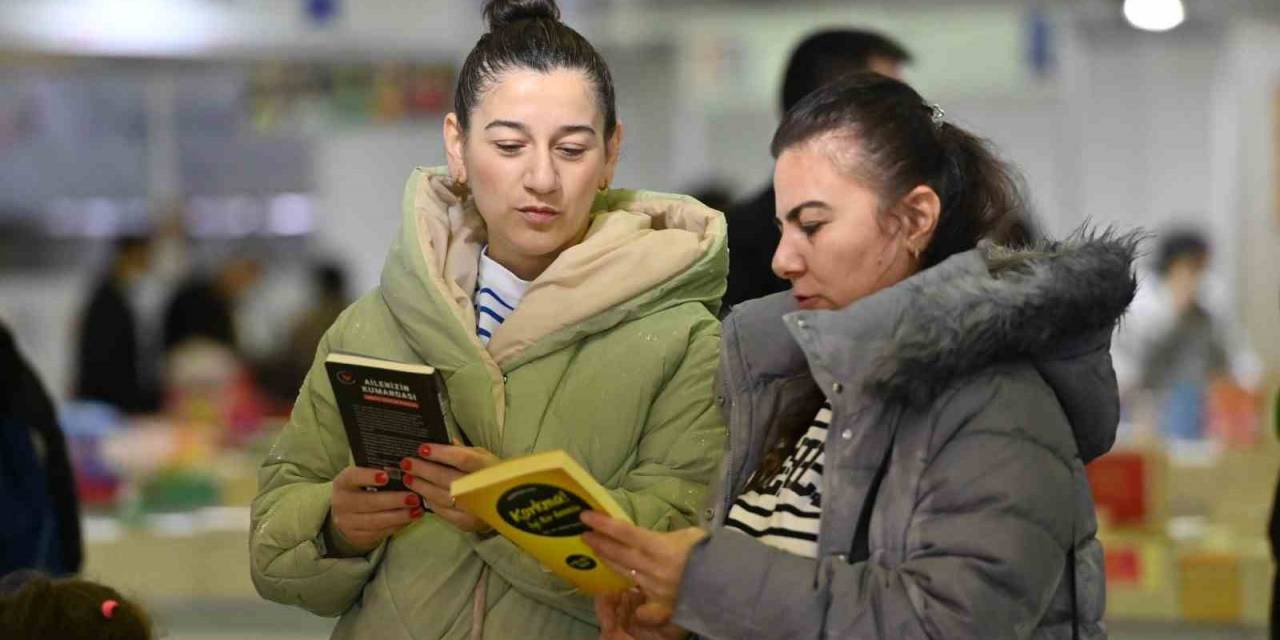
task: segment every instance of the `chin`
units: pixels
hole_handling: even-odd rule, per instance
[[[554,230],[538,230],[526,228],[520,230],[513,243],[522,253],[532,256],[541,256],[557,252],[563,248],[568,241],[563,233],[558,233]]]

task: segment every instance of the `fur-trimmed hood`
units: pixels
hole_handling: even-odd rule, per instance
[[[1030,360],[1053,389],[1073,427],[1082,459],[1089,460],[1110,448],[1118,418],[1118,398],[1109,353],[1111,330],[1130,302],[1137,285],[1131,268],[1140,235],[1080,232],[1065,240],[1015,250],[988,244],[959,255],[838,311],[797,311],[789,291],[738,306],[725,329],[740,353],[730,355],[730,384],[739,385],[771,376],[793,375],[807,365],[820,388],[848,387],[887,403],[920,404],[931,402],[954,381],[1000,363]],[[776,340],[783,323],[796,340]]]

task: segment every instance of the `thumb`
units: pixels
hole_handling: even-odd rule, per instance
[[[664,625],[670,622],[673,614],[672,608],[662,603],[651,602],[647,602],[636,609],[634,617],[639,623],[649,626],[659,626]]]

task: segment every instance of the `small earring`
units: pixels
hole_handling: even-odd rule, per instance
[[[608,190],[609,188],[609,183],[607,182],[603,182],[598,188],[599,191],[603,192]]]

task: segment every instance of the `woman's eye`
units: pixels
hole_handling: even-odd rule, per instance
[[[809,223],[807,224],[801,224],[800,227],[801,231],[807,236],[812,236],[820,230],[826,223]]]
[[[585,153],[585,149],[577,147],[560,147],[559,150],[561,154],[568,158],[574,159],[579,158]]]
[[[513,154],[518,152],[522,149],[523,145],[514,143],[496,143],[496,147],[504,154]]]

